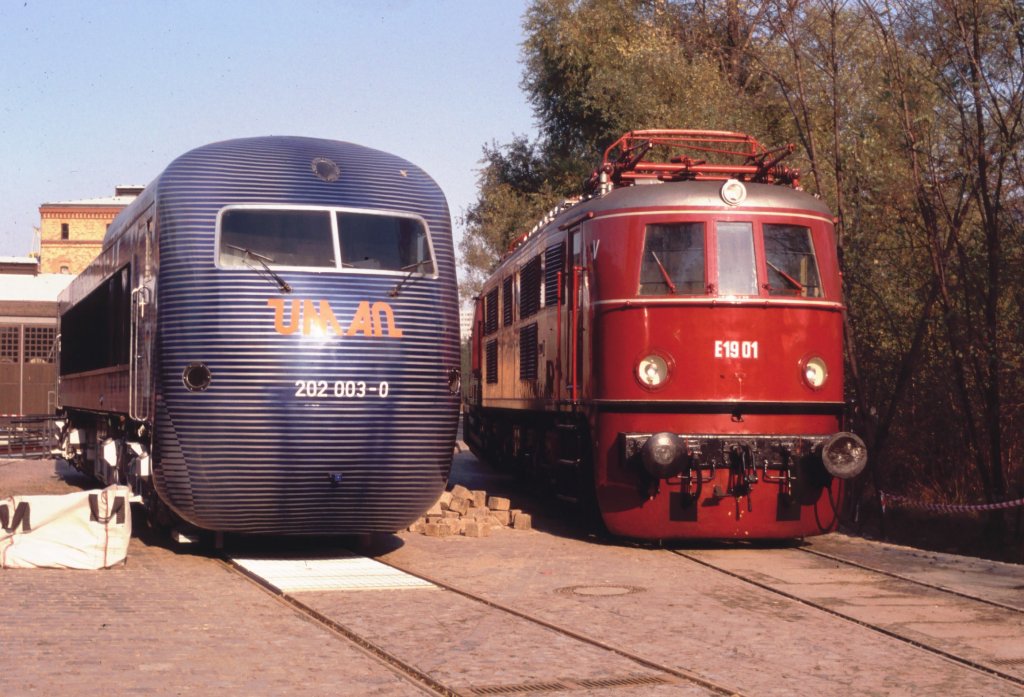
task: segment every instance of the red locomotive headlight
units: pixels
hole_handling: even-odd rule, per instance
[[[643,357],[636,363],[635,376],[640,385],[648,389],[656,389],[662,387],[668,380],[670,376],[670,360],[656,353],[652,353]]]
[[[822,388],[827,380],[828,376],[828,371],[827,366],[824,360],[817,356],[812,356],[804,359],[801,363],[801,374],[804,381],[811,389],[817,390]]]

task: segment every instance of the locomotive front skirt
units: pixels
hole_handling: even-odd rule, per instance
[[[201,147],[177,158],[112,224],[99,257],[72,283],[59,302],[61,340],[59,402],[67,418],[65,453],[75,465],[107,483],[128,483],[158,518],[219,532],[324,534],[394,531],[410,523],[438,497],[447,480],[458,419],[459,341],[456,282],[449,213],[443,193],[423,170],[396,156],[349,143],[299,137],[267,137],[226,141]]]

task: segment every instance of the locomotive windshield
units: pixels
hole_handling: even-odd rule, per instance
[[[786,295],[817,298],[822,294],[810,229],[801,226],[764,224],[763,229],[764,243],[769,283],[769,294],[774,295]]]
[[[250,255],[265,259],[269,265],[330,268],[336,266],[330,211],[324,210],[228,209],[222,214],[220,236],[220,262],[222,266],[245,266]]]
[[[718,294],[724,296],[758,295],[758,290],[752,224],[748,222],[720,222],[716,224],[717,240],[718,280]]]
[[[697,221],[647,224],[645,231],[639,281],[639,296],[695,295],[715,294],[722,297],[765,296],[824,298],[819,274],[811,229],[803,225],[756,223],[748,221],[715,221],[709,242],[714,248],[711,280],[706,277],[706,223]],[[759,256],[763,241],[763,259]]]
[[[343,266],[357,268],[433,272],[425,228],[421,222],[413,218],[338,211],[337,215]]]
[[[640,278],[640,295],[691,294],[705,294],[705,269],[704,224],[697,222],[668,224],[652,224],[647,226]]]
[[[426,226],[422,220],[411,216],[329,209],[279,209],[264,207],[229,207],[222,211],[219,222],[219,265],[230,268],[258,265],[270,267],[294,267],[318,269],[355,270],[431,274],[435,272]]]

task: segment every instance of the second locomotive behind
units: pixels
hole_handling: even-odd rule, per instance
[[[843,305],[832,214],[821,201],[799,190],[796,172],[779,164],[791,148],[769,151],[748,135],[713,131],[651,130],[629,132],[607,150],[588,197],[562,206],[514,245],[486,282],[477,301],[472,340],[473,373],[465,392],[466,440],[481,459],[527,468],[564,497],[593,497],[608,529],[614,534],[647,539],[800,537],[828,531],[836,526],[844,481],[860,472],[868,456],[862,440],[844,429],[843,370]]]

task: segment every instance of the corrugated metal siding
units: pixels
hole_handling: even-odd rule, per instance
[[[457,398],[447,391],[447,370],[459,366],[457,299],[449,214],[442,192],[423,171],[400,158],[351,144],[313,139],[276,137],[229,141],[198,148],[172,163],[157,182],[160,266],[158,282],[158,363],[156,425],[158,491],[181,516],[201,527],[226,531],[298,533],[337,533],[399,529],[417,516],[439,496],[448,475],[457,421]],[[218,270],[214,264],[214,224],[219,208],[240,202],[337,206],[409,212],[424,217],[430,229],[440,277],[411,279],[396,298],[388,296],[401,276],[279,271],[294,290],[282,295],[273,283],[250,270]],[[326,301],[344,329],[363,302],[388,302],[403,336],[303,336],[301,331],[286,336],[275,331],[273,299],[281,299],[288,314],[292,299]],[[387,381],[389,396],[342,397],[296,398],[296,381],[361,381],[374,388]],[[196,360],[207,364],[213,376],[208,390],[189,393],[182,384],[182,370]],[[319,156],[338,163],[342,176],[333,183],[315,177],[310,163]],[[331,484],[331,474],[341,475],[340,483]]]

